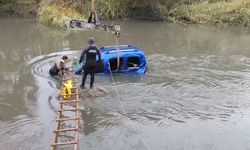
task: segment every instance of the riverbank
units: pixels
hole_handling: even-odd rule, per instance
[[[73,19],[81,20],[85,20],[86,22],[86,18],[85,15],[81,13],[76,11],[76,9],[70,7],[62,6],[55,4],[50,4],[52,5],[44,6],[40,7],[39,11],[38,12],[37,18],[40,22],[53,26],[64,28],[66,25],[65,23]]]
[[[102,20],[125,19],[138,19],[162,21],[167,20],[167,21],[191,23],[206,24],[229,23],[229,24],[250,26],[250,1],[246,0],[194,0],[184,1],[178,0],[174,1],[170,0],[157,0],[154,2],[147,0],[143,3],[138,0],[97,0],[96,2],[98,14]],[[88,1],[70,0],[66,2],[59,0],[42,0],[39,2],[35,0],[20,0],[16,2],[3,3],[0,1],[0,11],[3,10],[11,12],[23,16],[34,16],[41,22],[50,25],[60,27],[64,27],[66,21],[73,19],[85,20],[86,21],[89,14],[90,3]]]
[[[33,17],[37,15],[37,11],[39,7],[39,2],[36,0],[18,0],[14,1],[10,0],[0,0],[0,13],[9,14],[13,16],[25,17],[25,18],[29,17]]]
[[[13,13],[13,11],[12,7],[13,7],[11,3],[5,2],[1,2],[0,0],[0,16],[2,16],[9,15]]]
[[[183,21],[191,23],[209,24],[226,23],[237,25],[241,25],[250,26],[250,1],[248,0],[234,0],[226,1],[212,0],[208,0],[206,1],[189,5],[182,5],[178,6],[171,10],[169,16],[171,16],[172,17],[174,21]]]

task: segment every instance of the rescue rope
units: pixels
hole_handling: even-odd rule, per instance
[[[136,128],[132,123],[132,122],[129,117],[127,112],[122,102],[121,98],[118,93],[118,91],[115,85],[117,84],[115,83],[114,79],[110,65],[110,64],[109,62],[109,67],[111,79],[112,81],[112,85],[115,91],[117,98],[118,99],[121,106],[122,110],[126,117],[130,125],[133,129],[137,136],[143,144],[147,150],[151,150],[147,144],[146,143],[140,135],[139,137],[139,135]],[[118,40],[116,40],[117,43],[116,44],[118,45]],[[118,36],[117,37],[118,39]]]
[[[116,50],[117,54],[117,67],[116,71],[120,70],[119,69],[120,63],[120,54],[119,56],[120,51],[119,47],[119,43],[118,38],[119,40],[119,34],[116,35],[116,40],[117,52]]]
[[[118,99],[121,106],[122,110],[126,117],[129,122],[130,126],[134,129],[134,131],[143,144],[147,150],[151,150],[147,144],[146,143],[140,135],[139,137],[139,135],[136,128],[132,123],[132,122],[129,118],[128,114],[122,102],[121,98],[118,93],[118,91],[115,85],[117,84],[115,83],[114,79],[110,66],[110,65],[109,63],[110,74],[112,82],[112,85],[115,91],[117,98]]]

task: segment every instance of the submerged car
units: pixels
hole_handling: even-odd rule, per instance
[[[138,47],[131,45],[121,45],[117,46],[107,46],[100,48],[102,62],[97,64],[96,73],[102,73],[107,74],[114,73],[135,74],[145,74],[147,70],[147,63],[146,58],[142,50]],[[75,73],[79,75],[82,74],[82,69],[83,71],[84,65],[82,64],[77,64],[75,68]]]

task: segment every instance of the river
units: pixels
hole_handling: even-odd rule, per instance
[[[147,56],[148,66],[148,74],[144,76],[114,75],[114,84],[109,75],[97,75],[95,85],[106,92],[93,92],[89,91],[82,97],[81,106],[81,133],[79,145],[79,150],[223,150],[250,150],[250,144],[250,44],[250,29],[244,27],[224,26],[189,25],[142,21],[120,21],[122,34],[119,40],[119,44],[131,44],[141,47]],[[61,83],[50,78],[48,74],[48,70],[55,60],[65,54],[78,58],[82,48],[86,46],[88,37],[92,36],[96,38],[97,46],[102,46],[115,44],[115,37],[111,33],[95,31],[69,31],[46,26],[39,23],[33,19],[23,19],[0,17],[0,24],[0,136],[0,150],[42,150],[49,149],[55,124],[58,90]],[[78,76],[79,83],[82,77]]]

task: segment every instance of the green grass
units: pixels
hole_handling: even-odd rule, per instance
[[[157,15],[165,16],[171,20],[176,22],[183,21],[193,23],[212,24],[219,23],[240,24],[250,26],[250,0],[156,0],[153,7],[150,0],[146,0],[147,3],[145,3],[140,0],[97,0],[97,12],[99,16],[103,19],[117,19],[128,18],[133,17],[139,15],[143,15],[149,12],[157,12]],[[72,19],[86,20],[86,17],[88,17],[90,10],[90,5],[89,1],[86,1],[83,6],[75,0],[71,0],[66,2],[58,0],[53,0],[58,2],[57,3],[53,3],[48,6],[41,6],[38,12],[38,19],[42,22],[46,23],[50,25],[62,27],[65,25],[65,21]],[[78,4],[75,6],[72,4]]]
[[[184,21],[182,20],[189,21],[195,23],[223,23],[236,24],[240,24],[248,26],[250,26],[250,1],[248,0],[229,0],[225,1],[213,0],[208,0],[206,1],[189,5],[182,5],[178,6],[171,10],[171,14],[174,20],[179,21]]]
[[[151,11],[151,7],[149,4],[145,3],[140,0],[97,0],[97,13],[104,19],[116,19],[129,18],[138,16],[146,14]]]
[[[104,19],[115,19],[124,18],[128,17],[129,12],[128,5],[128,1],[122,0],[98,0],[97,3],[97,11],[98,15],[99,15]]]
[[[13,7],[12,3],[4,3],[0,4],[0,10],[9,11],[10,11],[14,8]]]
[[[38,20],[43,23],[54,26],[61,27],[65,27],[65,22],[72,19],[86,20],[86,17],[82,14],[78,12],[73,8],[69,7],[61,6],[54,4],[52,4],[48,6],[41,6],[38,12]]]

